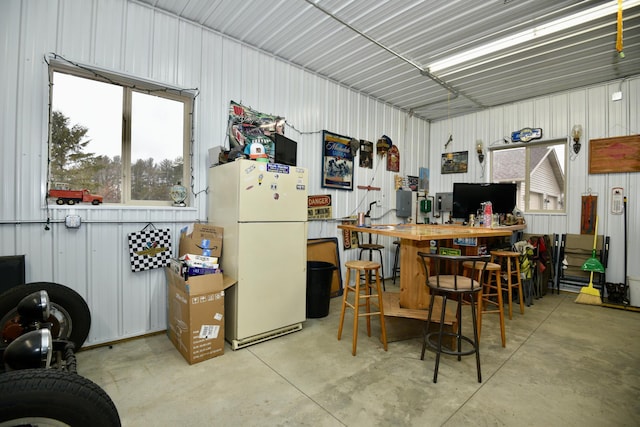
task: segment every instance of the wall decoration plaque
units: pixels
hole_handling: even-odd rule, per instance
[[[640,135],[596,139],[589,140],[589,174],[606,173],[640,172]]]
[[[511,134],[511,138],[512,142],[528,142],[532,140],[542,138],[542,128],[523,128],[522,130],[516,131]]]
[[[466,173],[468,168],[468,151],[461,151],[457,152],[443,153],[441,160],[441,174],[460,173]]]
[[[394,145],[392,145],[388,152],[387,161],[387,171],[394,172],[399,172],[400,155],[398,147]]]

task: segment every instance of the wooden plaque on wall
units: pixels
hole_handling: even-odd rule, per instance
[[[589,140],[589,174],[608,173],[640,172],[640,135],[595,139]]]

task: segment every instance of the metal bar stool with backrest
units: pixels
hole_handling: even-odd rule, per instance
[[[462,356],[475,354],[478,382],[482,382],[479,347],[476,306],[482,297],[482,287],[472,274],[469,278],[463,275],[463,262],[472,262],[471,266],[474,271],[477,265],[484,265],[480,269],[480,275],[484,276],[486,265],[490,258],[489,256],[468,256],[444,255],[418,252],[426,272],[426,284],[429,288],[431,297],[430,296],[429,312],[423,335],[423,341],[421,357],[423,361],[427,345],[436,351],[436,357],[433,382],[437,381],[441,353],[457,356],[459,362]],[[457,299],[457,331],[444,331],[445,314],[447,302],[449,298]],[[462,301],[468,299],[471,310],[473,339],[462,334]],[[436,296],[442,296],[439,330],[430,333],[431,320]],[[457,346],[453,349],[443,348],[443,336],[454,337]],[[463,341],[471,345],[471,349],[463,349]],[[436,337],[437,341],[433,342],[432,337]]]

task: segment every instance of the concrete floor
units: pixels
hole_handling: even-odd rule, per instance
[[[336,340],[341,298],[332,298],[329,317],[306,320],[302,331],[235,351],[227,345],[224,355],[189,366],[164,334],[146,337],[78,353],[79,373],[103,387],[116,404],[124,426],[457,426],[461,425],[530,426],[639,426],[640,419],[640,313],[574,303],[575,294],[552,295],[548,294],[526,309],[523,316],[515,309],[512,321],[506,318],[507,346],[502,349],[496,314],[484,316],[481,345],[483,383],[477,383],[474,358],[468,355],[460,362],[449,356],[442,356],[437,385],[433,383],[434,354],[429,352],[420,360],[421,338],[390,342],[386,353],[383,349],[375,327],[370,339],[361,323],[356,358],[351,355],[352,314],[347,314],[342,340]]]

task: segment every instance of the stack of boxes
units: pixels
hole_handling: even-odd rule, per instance
[[[224,275],[219,267],[218,260],[222,253],[223,229],[209,224],[193,224],[182,231],[179,246],[179,259],[171,259],[169,267],[165,267],[168,283],[168,336],[190,365],[224,354],[224,290],[235,284],[235,280]]]

